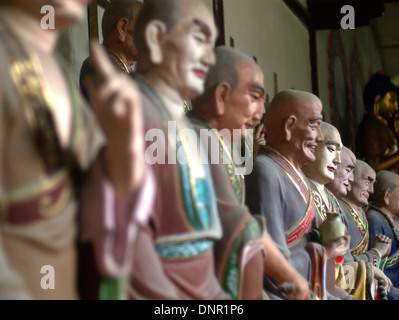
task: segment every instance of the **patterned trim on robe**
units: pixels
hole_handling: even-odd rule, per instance
[[[193,179],[190,161],[187,159],[190,155],[185,140],[170,136],[169,139],[170,143],[175,142],[174,149],[177,150],[182,149],[186,152],[183,152],[179,155],[187,157],[184,162],[178,161],[178,172],[180,179],[182,195],[187,221],[193,230],[191,234],[179,234],[156,239],[156,249],[159,256],[165,259],[185,259],[205,253],[213,247],[214,239],[220,238],[221,232],[213,187],[210,176],[209,168],[204,165],[205,177],[200,179]],[[174,121],[178,133],[177,121],[173,119],[163,103],[144,79],[140,76],[136,74],[135,78],[141,90],[157,107],[166,121]],[[165,126],[170,131],[167,122]]]
[[[124,74],[128,74],[131,72],[129,68],[117,54],[112,51],[112,50],[105,46],[102,46],[105,48],[109,58],[110,58],[113,64],[117,69],[119,71]]]
[[[362,239],[359,243],[355,248],[351,249],[351,253],[353,256],[357,256],[367,251],[368,246],[369,242],[369,237],[367,220],[366,220],[364,225],[359,215],[355,209],[348,203],[343,199],[342,200],[343,202],[348,209],[355,222],[358,229],[362,237]]]
[[[329,198],[331,202],[332,207],[330,210],[328,207],[316,186],[313,182],[309,180],[309,184],[312,190],[313,198],[314,199],[317,211],[322,220],[325,221],[327,217],[326,213],[332,211],[330,212],[335,212],[340,214],[341,216],[341,220],[343,223],[342,216],[342,210],[337,199],[336,198],[330,191],[325,188],[326,193]]]
[[[218,136],[219,142],[219,150],[221,158],[229,176],[230,180],[232,186],[237,200],[240,204],[244,204],[243,186],[243,182],[244,178],[241,174],[239,175],[235,174],[235,165],[232,157],[226,146],[221,138],[219,134],[211,130],[211,132]],[[232,150],[234,150],[233,148],[232,146]]]

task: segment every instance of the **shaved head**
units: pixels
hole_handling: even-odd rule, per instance
[[[324,141],[318,143],[317,145],[315,154],[316,158],[314,162],[310,162],[304,165],[302,169],[306,176],[315,182],[325,185],[334,179],[337,167],[341,162],[341,155],[342,143],[340,134],[337,128],[326,122],[322,122],[320,126],[321,131],[324,137]]]
[[[137,0],[114,0],[108,4],[104,12],[102,20],[102,35],[105,40],[112,32],[116,25],[119,20],[126,17],[129,21],[133,18],[133,14],[132,9],[135,6],[140,7],[144,6],[142,2]]]
[[[243,60],[252,65],[256,65],[255,61],[249,56],[233,48],[225,46],[219,46],[215,48],[216,59],[216,63],[210,70],[208,74],[207,79],[205,83],[205,89],[206,91],[214,87],[220,83],[224,81],[230,84],[230,90],[234,91],[238,83],[238,75],[237,68],[236,64],[237,60]]]
[[[354,172],[354,181],[350,191],[348,193],[347,197],[350,202],[359,208],[363,207],[367,205],[370,197],[374,191],[374,185],[376,177],[376,173],[369,164],[361,160],[357,160],[355,165]]]
[[[326,183],[326,187],[338,198],[346,196],[351,187],[352,182],[353,184],[354,178],[353,172],[355,165],[356,161],[356,157],[352,151],[348,148],[344,146],[341,151],[341,163],[337,167],[335,174],[334,180],[327,184]]]
[[[240,137],[245,139],[246,130],[253,127],[255,123],[259,122],[264,112],[264,99],[265,95],[263,71],[251,57],[235,49],[224,46],[220,46],[215,49],[216,63],[209,71],[205,85],[205,93],[193,101],[193,113],[209,123],[210,126],[220,131],[227,128],[234,137],[234,130],[240,130]]]
[[[147,0],[144,5],[139,14],[137,20],[134,35],[135,42],[139,53],[139,57],[145,56],[148,52],[148,49],[145,37],[145,30],[149,22],[153,20],[158,20],[164,23],[167,32],[169,32],[181,17],[185,8],[192,8],[199,5],[204,6],[203,2],[199,0]]]
[[[389,189],[390,191],[394,190],[399,181],[399,175],[393,172],[385,170],[382,170],[377,173],[376,177],[376,181],[374,185],[374,192],[371,198],[371,201],[375,202],[379,202],[384,196],[385,192]]]
[[[320,123],[320,128],[324,135],[325,134],[331,134],[333,132],[337,132],[338,130],[338,129],[329,123],[328,123],[324,121]]]
[[[300,170],[304,164],[315,160],[315,150],[319,142],[323,141],[323,136],[320,129],[320,124],[322,120],[322,104],[319,98],[312,93],[295,90],[286,90],[277,94],[271,102],[266,113],[265,120],[265,127],[267,134],[267,145],[277,150],[289,160],[296,168]]]
[[[216,86],[223,82],[227,82],[230,86],[230,91],[234,91],[238,84],[239,80],[239,75],[237,63],[240,62],[246,63],[260,70],[260,68],[251,57],[235,49],[225,46],[219,46],[215,48],[216,63],[209,71],[206,80],[204,94],[193,101],[193,108],[201,107],[201,109],[209,107],[209,103],[212,98]]]
[[[268,107],[265,118],[265,126],[268,133],[267,140],[268,138],[268,144],[274,142],[278,143],[284,138],[284,123],[289,116],[294,115],[297,117],[301,117],[301,115],[309,109],[309,102],[320,101],[319,98],[311,93],[297,90],[284,90],[277,94],[273,99]]]

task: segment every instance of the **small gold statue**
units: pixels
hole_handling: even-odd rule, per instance
[[[365,87],[363,96],[366,112],[357,130],[356,143],[356,154],[358,158],[363,160],[369,164],[375,171],[388,170],[398,172],[399,166],[399,161],[398,142],[393,131],[389,127],[388,122],[392,117],[394,112],[398,110],[397,92],[397,88],[385,74],[378,72],[373,75]]]

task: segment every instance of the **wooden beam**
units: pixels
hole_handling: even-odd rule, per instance
[[[213,0],[213,11],[214,17],[218,30],[219,34],[217,39],[216,42],[216,46],[223,45],[225,45],[225,36],[224,21],[224,17],[223,0]]]
[[[283,0],[284,2],[298,18],[305,26],[308,29],[314,28],[313,22],[311,16],[307,10],[296,0]]]

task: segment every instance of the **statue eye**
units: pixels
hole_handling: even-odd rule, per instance
[[[198,33],[194,35],[194,39],[199,43],[202,44],[206,42],[206,38],[203,34],[199,33]]]

